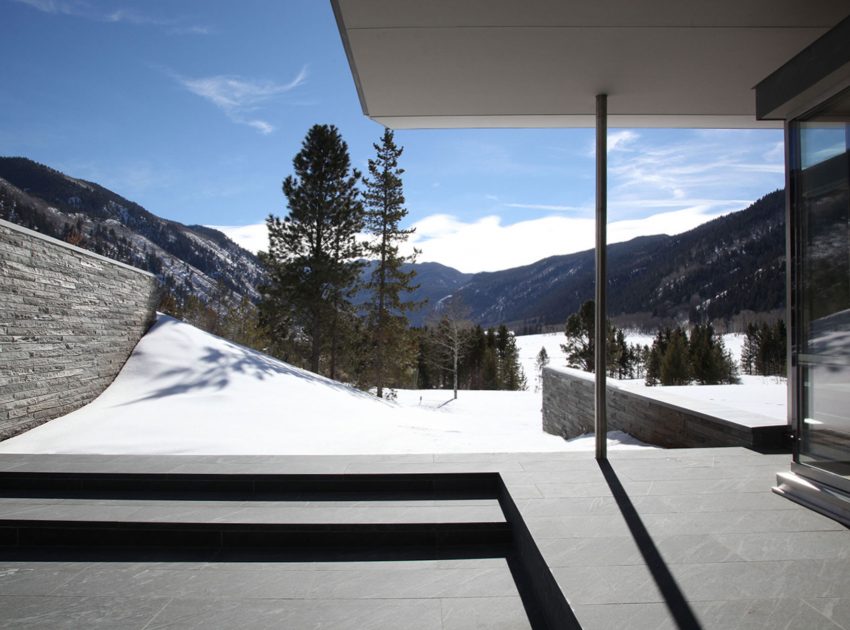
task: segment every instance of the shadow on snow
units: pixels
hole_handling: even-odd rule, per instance
[[[243,375],[262,381],[279,376],[289,376],[375,402],[386,402],[351,386],[293,366],[264,354],[209,334],[222,342],[219,346],[208,345],[203,348],[203,354],[200,359],[201,366],[191,365],[170,368],[150,376],[151,381],[174,380],[178,381],[160,387],[146,395],[115,406],[125,406],[150,400],[191,393],[214,393],[223,391],[230,385],[234,376]],[[147,334],[152,334],[162,327],[182,323],[172,318],[162,316]],[[141,355],[143,351],[135,350],[131,359]]]

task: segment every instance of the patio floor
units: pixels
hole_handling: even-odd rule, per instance
[[[771,493],[776,472],[788,470],[789,455],[766,455],[739,448],[611,452],[609,464],[598,464],[589,453],[558,453],[467,455],[238,457],[47,455],[2,455],[0,463],[0,627],[190,628],[194,627],[403,628],[839,628],[850,629],[850,529]]]

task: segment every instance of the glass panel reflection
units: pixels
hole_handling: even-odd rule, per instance
[[[846,477],[850,474],[850,420],[847,413],[847,406],[850,399],[850,366],[811,365],[803,369],[803,402],[807,412],[803,419],[800,452],[800,461]]]
[[[801,377],[799,461],[850,479],[850,162],[847,157],[850,146],[850,91],[846,91],[818,113],[797,124],[800,151],[794,199],[798,233],[798,308],[801,336],[797,354]]]

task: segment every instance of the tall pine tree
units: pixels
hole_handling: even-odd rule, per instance
[[[417,288],[412,284],[415,271],[402,271],[402,265],[414,261],[416,252],[407,257],[399,253],[399,245],[408,239],[415,229],[402,229],[399,224],[407,214],[401,176],[405,171],[397,165],[404,148],[395,145],[393,132],[386,128],[379,144],[373,144],[377,156],[368,162],[369,177],[364,177],[365,229],[373,238],[367,249],[377,261],[366,287],[371,294],[368,317],[369,331],[373,346],[373,379],[379,397],[383,397],[384,388],[391,374],[403,368],[408,359],[405,354],[408,323],[405,313],[418,306],[415,302],[405,300],[403,295]]]
[[[314,125],[308,132],[298,153],[293,160],[294,173],[284,180],[282,187],[290,212],[283,220],[273,215],[268,216],[269,251],[263,258],[269,272],[269,281],[264,291],[265,312],[274,314],[274,318],[288,324],[289,335],[309,341],[309,368],[314,372],[320,372],[322,354],[331,346],[330,376],[335,377],[335,359],[338,342],[340,314],[350,310],[349,301],[359,275],[362,248],[355,239],[363,226],[363,209],[356,186],[361,173],[351,167],[347,146],[336,127],[331,125]]]

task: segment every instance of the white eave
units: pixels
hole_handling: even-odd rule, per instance
[[[756,121],[753,87],[848,14],[847,0],[531,0],[331,0],[365,115],[391,128],[514,127],[593,127],[595,94],[608,93],[609,127],[673,127],[748,128],[779,125],[774,121]]]

